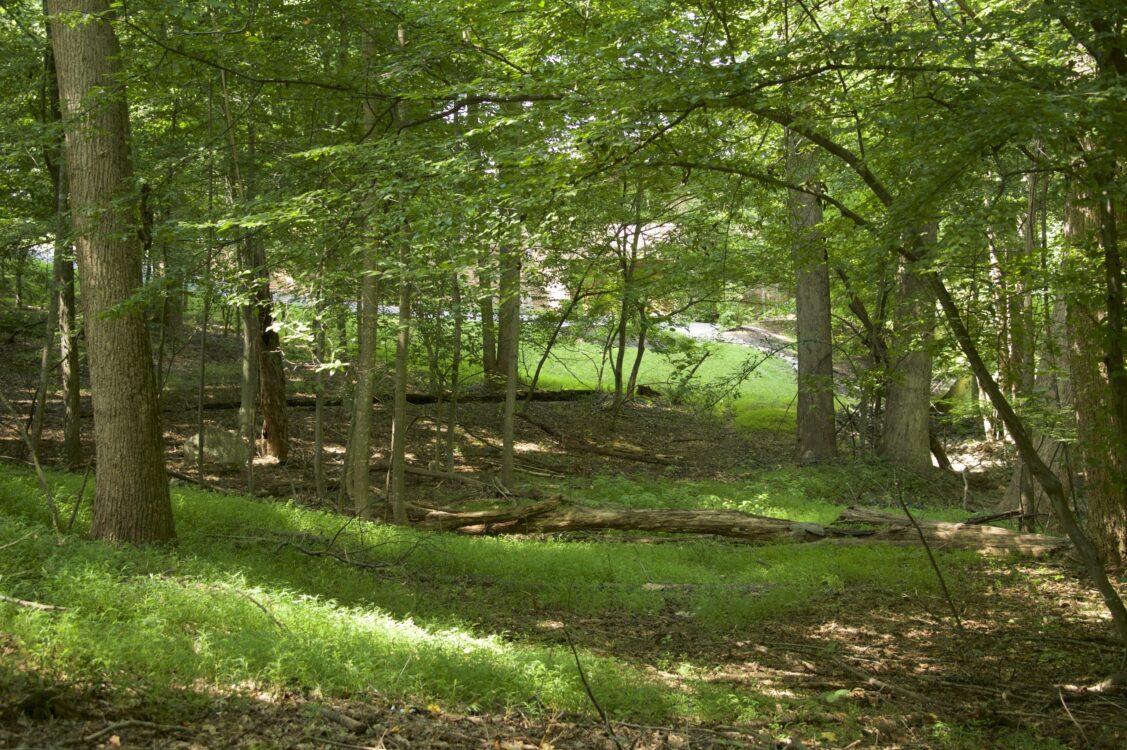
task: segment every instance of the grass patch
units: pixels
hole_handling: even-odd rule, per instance
[[[21,656],[57,673],[90,680],[136,681],[155,691],[192,687],[319,690],[328,695],[359,695],[375,691],[392,698],[495,709],[588,711],[590,706],[557,623],[587,617],[629,617],[643,623],[674,606],[701,638],[723,639],[756,623],[806,612],[856,587],[889,592],[934,590],[934,580],[922,550],[863,546],[840,548],[806,545],[749,546],[702,542],[664,545],[430,535],[378,524],[352,523],[335,543],[387,568],[373,572],[302,554],[285,541],[297,534],[333,537],[345,521],[340,517],[297,507],[178,487],[173,493],[180,540],[174,549],[117,548],[72,537],[55,546],[33,477],[7,466],[0,468],[0,545],[10,544],[0,562],[0,588],[5,594],[65,606],[66,612],[45,612],[0,604],[0,629],[14,638]],[[676,684],[655,678],[630,650],[610,643],[580,652],[594,691],[609,714],[638,721],[735,721],[752,716],[763,699],[754,686],[717,686],[699,676],[709,665],[686,663]],[[591,485],[594,492],[621,490],[623,502],[669,507],[726,507],[746,503],[754,482],[737,483],[731,493],[706,483],[679,484],[663,495],[641,482],[632,489],[602,478]],[[809,520],[825,519],[831,504],[808,498],[805,509],[795,488],[763,505]],[[64,507],[72,502],[79,478],[53,474]],[[505,634],[505,623],[520,622],[520,635]],[[678,585],[674,590],[646,588],[653,583]],[[557,624],[538,631],[539,621]],[[957,570],[948,582],[960,586]],[[961,557],[946,556],[950,568]]]

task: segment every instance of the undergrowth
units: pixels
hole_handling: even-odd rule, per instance
[[[183,488],[173,490],[180,542],[173,548],[131,549],[84,541],[78,532],[56,546],[33,478],[6,465],[0,478],[0,545],[7,545],[0,566],[0,589],[7,595],[66,607],[61,613],[0,604],[0,628],[17,642],[22,657],[75,680],[142,680],[146,689],[169,690],[190,686],[315,689],[334,696],[369,693],[464,706],[581,711],[591,708],[562,633],[568,619],[617,613],[645,619],[673,606],[706,638],[726,638],[765,620],[824,606],[854,586],[890,591],[932,591],[935,582],[920,549],[783,545],[764,547],[703,542],[666,545],[434,535],[359,521],[347,524],[341,517],[296,506]],[[581,644],[580,657],[599,702],[612,716],[649,721],[734,721],[753,713],[759,699],[754,686],[721,689],[694,675],[707,665],[690,665],[678,686],[658,682],[630,654]],[[663,504],[724,507],[725,500],[687,485],[667,494]],[[299,551],[334,537],[334,549],[379,567],[363,569]],[[803,512],[797,494],[777,501],[793,517],[824,520],[830,505],[815,501]],[[69,474],[50,477],[64,509],[72,502],[79,480]],[[516,619],[528,625],[519,635],[500,632],[494,624]],[[662,507],[663,498],[642,493],[622,496]]]

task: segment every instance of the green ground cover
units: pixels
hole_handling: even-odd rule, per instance
[[[702,639],[726,639],[751,624],[794,617],[858,586],[870,592],[933,591],[935,584],[922,550],[873,546],[775,545],[764,547],[703,542],[659,545],[438,535],[356,521],[319,511],[186,488],[173,489],[180,544],[171,549],[120,549],[81,539],[85,514],[60,546],[49,533],[42,497],[31,476],[10,466],[1,467],[0,588],[5,595],[63,606],[66,612],[50,612],[0,604],[0,631],[8,634],[21,657],[57,674],[94,681],[141,680],[146,690],[163,691],[202,685],[217,689],[314,690],[335,696],[375,691],[394,698],[492,709],[589,711],[570,648],[559,637],[570,619],[626,615],[643,621],[674,605]],[[579,646],[593,691],[612,716],[639,721],[736,721],[754,716],[765,697],[753,686],[719,686],[700,677],[711,665],[670,653],[666,659],[678,679],[657,679],[645,660],[620,649]],[[727,507],[718,487],[673,484],[670,492],[653,503],[667,507]],[[794,487],[767,503],[799,518],[825,519],[831,510],[825,500],[813,499],[805,509]],[[332,549],[375,567],[362,568],[299,552],[297,545],[314,546],[334,538]],[[78,477],[50,475],[64,509],[74,500]],[[648,500],[653,488],[641,483],[622,497]],[[959,556],[947,556],[951,585],[959,586]]]

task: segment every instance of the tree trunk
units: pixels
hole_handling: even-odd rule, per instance
[[[1072,404],[1071,384],[1064,374],[1068,372],[1066,321],[1066,302],[1057,302],[1053,307],[1041,354],[1040,369],[1030,396],[1045,414],[1062,413],[1070,409]],[[1043,493],[1034,481],[1028,466],[1019,456],[1002,500],[997,507],[999,511],[1019,509],[1022,530],[1033,531],[1037,525],[1036,520],[1046,515],[1048,511],[1041,508],[1047,501]],[[1072,496],[1072,469],[1070,465],[1070,443],[1054,438],[1052,430],[1030,428],[1030,436],[1041,459],[1061,480],[1066,495]]]
[[[906,468],[921,471],[931,467],[929,435],[930,394],[932,361],[930,347],[934,318],[934,301],[925,280],[902,259],[900,265],[894,312],[895,325],[890,344],[891,372],[881,440],[881,453],[891,461]],[[921,244],[934,244],[935,229],[932,225]]]
[[[162,436],[150,344],[143,313],[124,305],[141,286],[141,249],[132,220],[138,206],[128,148],[128,113],[121,74],[121,50],[109,18],[107,0],[48,0],[50,15],[83,15],[82,22],[73,25],[69,19],[52,24],[52,37],[62,108],[66,123],[66,162],[70,168],[70,192],[83,292],[95,422],[97,477],[91,534],[96,539],[137,544],[169,541],[176,538],[163,455]]]
[[[462,361],[462,339],[463,317],[461,289],[461,283],[457,270],[452,275],[452,313],[453,318],[451,374],[450,381],[450,397],[447,407],[446,426],[445,464],[447,472],[453,473],[456,444],[456,430],[460,384],[460,372]]]
[[[360,309],[358,313],[358,350],[352,420],[352,449],[349,455],[348,482],[348,493],[352,501],[354,513],[367,515],[370,503],[369,468],[371,447],[372,398],[375,384],[379,291],[378,271],[373,247],[362,248],[363,258],[363,275],[361,279]]]
[[[516,401],[519,378],[519,353],[521,274],[521,252],[517,245],[502,245],[502,262],[501,277],[502,341],[506,344],[498,350],[505,354],[504,364],[506,376],[505,400],[502,416],[502,440],[501,483],[506,487],[513,487],[514,439]]]
[[[247,239],[248,250],[253,262],[254,298],[259,319],[258,332],[261,338],[259,349],[259,405],[266,453],[282,463],[287,462],[289,449],[288,416],[286,409],[286,379],[279,335],[273,324],[274,306],[270,289],[270,277],[265,248],[260,239],[255,236]],[[244,198],[249,201],[254,199],[257,191],[257,159],[255,130],[252,122],[248,127],[246,184]]]
[[[636,344],[636,351],[629,378],[627,382],[625,396],[627,400],[634,398],[637,388],[640,369],[646,350],[649,322],[646,301],[638,303],[638,313],[639,329]]]
[[[80,379],[74,274],[74,264],[67,247],[68,255],[60,259],[59,274],[56,278],[56,290],[59,300],[61,375],[64,410],[64,437],[63,454],[64,464],[72,470],[83,464],[83,451],[81,442],[80,403]]]
[[[482,362],[486,383],[495,383],[501,375],[499,363],[493,292],[493,276],[490,254],[486,251],[481,254],[477,268],[478,292],[482,342]]]
[[[829,273],[824,239],[819,228],[822,218],[822,205],[817,197],[804,192],[788,190],[788,206],[796,272],[797,426],[796,456],[800,463],[816,463],[834,458],[837,452],[834,407],[831,315]],[[788,129],[786,136],[788,181],[813,186],[817,180],[817,163],[814,153],[803,149],[801,138]]]
[[[1105,350],[1100,344],[1107,334],[1106,300],[1100,298],[1084,281],[1084,270],[1090,262],[1086,257],[1097,255],[1098,211],[1091,206],[1092,199],[1075,189],[1070,192],[1065,225],[1066,240],[1069,251],[1066,263],[1079,284],[1067,297],[1068,360],[1077,429],[1077,442],[1084,472],[1084,494],[1088,507],[1087,525],[1102,559],[1114,565],[1127,561],[1127,503],[1124,499],[1123,467],[1118,450],[1119,439]]]
[[[411,310],[410,256],[406,236],[401,239],[400,259],[399,306],[393,385],[393,399],[390,450],[390,462],[386,485],[386,495],[392,514],[392,521],[397,524],[407,524],[405,489],[405,446],[407,426],[407,397]]]

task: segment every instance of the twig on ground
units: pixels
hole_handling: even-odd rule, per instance
[[[119,730],[133,727],[144,728],[162,731],[188,732],[193,730],[189,728],[176,725],[159,724],[152,722],[140,720],[126,720],[110,724],[102,729],[82,737],[82,741],[94,741]]]
[[[1058,687],[1058,696],[1060,703],[1068,717],[1077,728],[1081,735],[1086,746],[1091,746],[1091,744],[1082,725],[1078,722],[1065,701],[1063,691]]]
[[[0,601],[9,603],[23,607],[46,611],[66,611],[65,607],[15,598],[4,595],[0,595]]]
[[[17,539],[3,545],[0,545],[0,551],[16,545],[25,540],[35,535],[37,531],[32,531]]]
[[[921,528],[914,518],[904,500],[901,486],[897,483],[897,499],[906,516],[916,531],[929,559],[931,565],[936,575],[943,594],[948,604],[954,618],[957,630],[963,630],[961,619],[947,585],[944,577]]]
[[[356,732],[366,727],[365,723],[339,712],[325,707],[321,707],[319,712],[322,717],[345,728],[351,732]]]
[[[577,667],[578,673],[586,693],[588,697],[604,724],[607,734],[619,750],[624,750],[623,746],[615,732],[605,712],[597,700],[592,691],[573,640],[566,626],[563,631]]]

